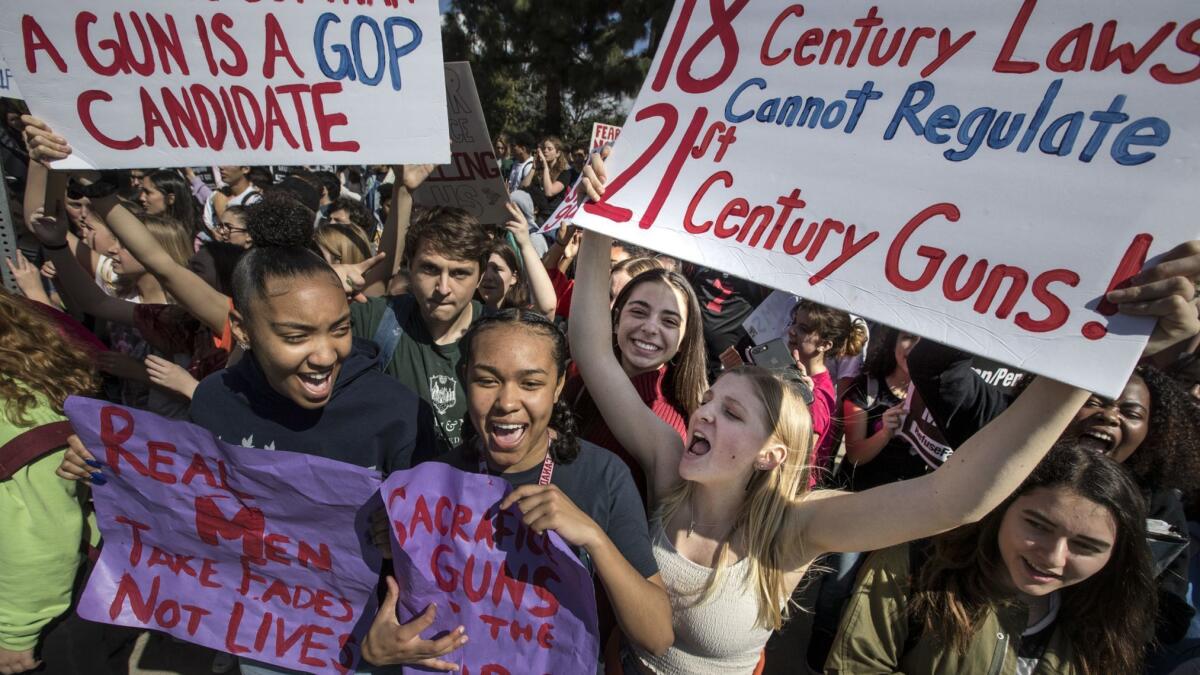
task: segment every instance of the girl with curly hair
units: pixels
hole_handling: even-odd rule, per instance
[[[82,559],[78,551],[85,526],[76,483],[59,479],[54,473],[64,455],[65,445],[20,467],[7,466],[8,443],[37,427],[65,421],[62,406],[69,395],[94,393],[99,383],[88,353],[63,335],[55,320],[0,288],[0,522],[4,523],[0,546],[0,672],[22,672],[36,667],[42,632],[53,620],[66,613],[71,603],[72,589]]]

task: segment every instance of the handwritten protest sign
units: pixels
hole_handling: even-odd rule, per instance
[[[610,146],[616,141],[619,136],[621,131],[621,127],[602,123],[594,123],[593,126],[590,147],[592,151],[598,150],[606,145]]]
[[[505,206],[508,200],[508,193],[498,165],[469,63],[458,62],[445,65],[446,94],[450,124],[451,146],[451,162],[437,168],[414,194],[414,203],[430,206],[451,206],[465,209],[485,224],[503,225],[510,217]]]
[[[980,3],[820,1],[799,4],[678,1],[656,58],[612,157],[605,203],[584,206],[575,223],[1099,392],[1116,395],[1137,358],[1151,322],[1119,316],[1101,297],[1152,257],[1198,234],[1200,102],[1196,5],[1183,1],[1054,3],[1032,0]]]
[[[85,5],[37,0],[6,0],[0,7],[0,47],[33,112],[70,140],[75,153],[55,168],[117,168],[219,164],[378,164],[448,161],[439,13],[436,0],[382,0],[370,3],[155,0],[98,0]]]
[[[7,65],[0,57],[0,96],[20,99],[22,96],[18,88],[11,69]]]
[[[358,645],[374,617],[381,556],[368,540],[368,502],[377,505],[378,480],[372,471],[318,457],[226,445],[201,428],[95,400],[72,397],[65,409],[79,436],[101,463],[108,482],[93,489],[97,519],[105,544],[78,606],[79,615],[89,620],[163,631],[176,637],[243,657],[309,672],[344,673],[358,660]]]
[[[497,504],[511,489],[503,479],[463,472],[442,464],[428,463],[411,470],[391,474],[382,489],[392,527],[395,574],[402,590],[398,608],[400,621],[405,623],[434,603],[439,609],[430,635],[440,635],[462,624],[470,641],[461,649],[442,658],[460,664],[462,675],[500,675],[595,672],[598,655],[597,620],[593,585],[589,574],[556,533],[537,534],[523,525],[516,510],[498,511]]]

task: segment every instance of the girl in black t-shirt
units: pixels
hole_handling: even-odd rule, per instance
[[[564,143],[558,137],[550,136],[543,140],[536,153],[535,184],[530,191],[535,205],[538,222],[544,222],[557,208],[564,198],[570,182],[570,168]]]
[[[516,505],[525,524],[539,534],[553,529],[574,549],[602,586],[617,623],[630,641],[653,653],[664,653],[672,643],[671,608],[653,556],[646,517],[628,469],[616,456],[575,436],[573,414],[559,398],[566,378],[567,339],[553,323],[538,312],[510,308],[478,320],[460,341],[459,375],[467,395],[469,416],[477,437],[436,459],[464,471],[484,472],[507,480],[515,489],[498,505],[502,511]],[[376,665],[396,663],[389,654],[402,653],[405,633],[397,628],[393,617],[378,618],[364,644],[363,656]]]
[[[856,492],[894,481],[916,477],[926,472],[925,462],[913,452],[910,443],[898,434],[907,413],[905,404],[910,384],[906,356],[921,338],[913,334],[889,328],[884,330],[877,347],[873,347],[862,372],[848,390],[843,401],[846,453],[834,482]]]

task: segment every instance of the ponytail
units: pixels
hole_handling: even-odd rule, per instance
[[[578,457],[580,450],[576,418],[567,402],[561,398],[555,402],[549,427],[557,431],[557,436],[552,443],[550,449],[551,455],[556,463],[569,464]]]
[[[866,322],[861,319],[852,319],[852,326],[849,334],[841,348],[836,354],[840,357],[852,357],[862,354],[866,346],[869,336]]]

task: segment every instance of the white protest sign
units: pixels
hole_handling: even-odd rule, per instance
[[[0,57],[0,96],[4,97],[20,99],[22,96],[17,86],[15,79],[11,70],[4,61]]]
[[[74,154],[55,168],[116,168],[226,164],[376,164],[447,161],[449,153],[437,0],[383,0],[371,4],[170,0],[100,0],[82,5],[41,0],[6,0],[0,7],[0,48],[32,111],[71,142]]]
[[[508,200],[508,192],[500,172],[469,63],[457,62],[445,64],[446,99],[449,111],[451,148],[450,163],[438,167],[414,194],[414,203],[429,206],[450,206],[462,208],[478,218],[483,224],[502,225],[510,218],[505,205]]]
[[[599,149],[607,145],[611,146],[617,139],[621,132],[621,127],[602,123],[594,123],[593,126],[590,147],[592,151]]]
[[[607,199],[574,214],[574,223],[1109,395],[1119,393],[1140,352],[1151,322],[1119,316],[1100,298],[1138,269],[1145,255],[1158,255],[1200,232],[1200,116],[1198,6],[1179,0],[1146,3],[1005,1],[990,3],[819,1],[802,4],[680,1],[609,165]]]
[[[743,322],[742,326],[756,345],[764,344],[785,335],[791,320],[791,312],[800,299],[790,293],[776,290],[771,293]]]

